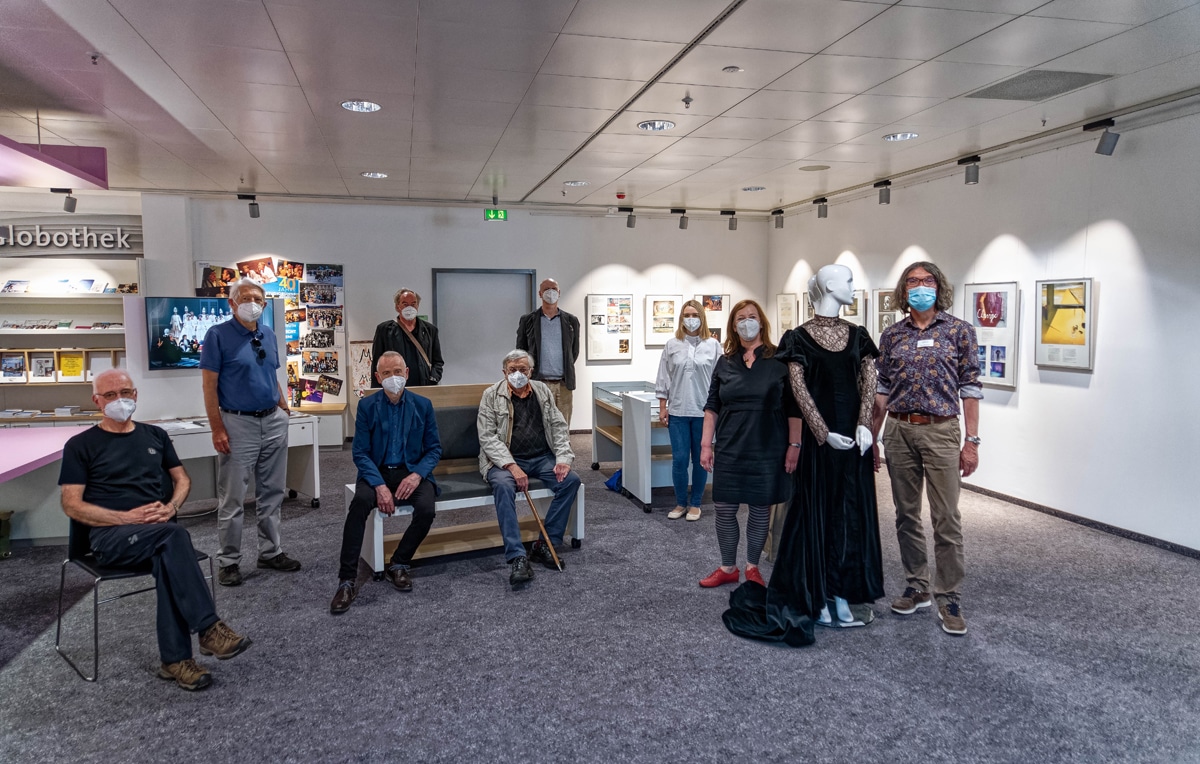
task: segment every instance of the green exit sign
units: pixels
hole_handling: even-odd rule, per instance
[[[485,219],[488,221],[506,221],[508,216],[507,214],[507,210],[503,209],[485,209]]]

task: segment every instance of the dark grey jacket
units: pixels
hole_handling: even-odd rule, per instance
[[[575,362],[579,355],[580,347],[580,323],[577,317],[560,309],[559,316],[561,321],[564,365],[564,382],[568,390],[574,390],[576,386]],[[542,312],[540,305],[536,310],[521,317],[518,328],[515,348],[531,353],[535,363],[534,379],[541,379],[540,373],[541,361],[539,357],[541,342],[541,330],[540,319]]]

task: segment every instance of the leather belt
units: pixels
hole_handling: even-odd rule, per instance
[[[917,413],[903,413],[889,412],[888,417],[907,423],[921,425],[932,424],[939,424],[957,419],[957,416],[940,416]]]
[[[560,383],[564,380],[561,378],[550,379],[548,378],[538,378],[538,381],[541,381],[545,383]]]
[[[278,406],[272,406],[268,408],[256,411],[246,411],[234,410],[223,408],[219,409],[223,412],[241,416],[247,416],[257,418],[262,418],[270,415],[275,412]]]

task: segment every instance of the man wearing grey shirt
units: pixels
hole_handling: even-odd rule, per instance
[[[546,384],[552,392],[556,406],[563,415],[569,428],[576,379],[574,365],[579,353],[580,324],[577,317],[557,307],[561,293],[557,280],[548,277],[539,284],[539,296],[543,303],[538,309],[521,317],[517,331],[516,348],[530,353],[534,360],[535,379]]]

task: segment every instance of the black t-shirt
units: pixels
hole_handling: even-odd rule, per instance
[[[536,394],[532,392],[524,398],[513,395],[511,398],[513,406],[513,423],[509,449],[514,458],[529,459],[548,453],[550,448],[545,435],[541,406]]]
[[[156,426],[135,422],[134,430],[128,433],[112,433],[95,426],[71,438],[64,446],[59,485],[84,485],[83,500],[109,510],[124,511],[156,501],[168,501],[174,489],[168,470],[182,465],[165,430]]]

